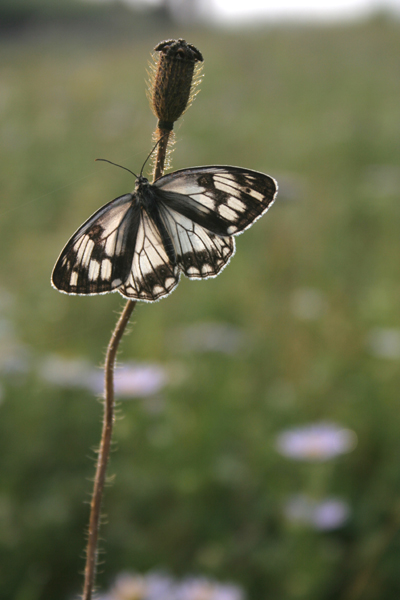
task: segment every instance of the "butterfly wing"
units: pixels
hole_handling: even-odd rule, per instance
[[[58,290],[70,294],[81,294],[85,295],[106,293],[115,290],[128,278],[131,268],[133,255],[139,222],[139,209],[132,194],[126,194],[108,203],[91,216],[77,231],[68,242],[59,257],[52,273],[52,283]]]
[[[178,262],[185,275],[191,278],[201,278],[214,277],[225,267],[236,249],[232,236],[240,234],[262,216],[274,202],[277,192],[277,184],[274,179],[265,174],[236,167],[224,166],[212,166],[181,170],[165,176],[155,182],[154,187],[159,190],[159,210],[175,247]]]
[[[179,282],[179,271],[168,235],[159,221],[158,213],[155,207],[151,217],[137,202],[134,195],[127,194],[108,203],[88,219],[78,230],[64,248],[53,270],[52,283],[58,290],[70,294],[86,295],[106,293],[117,290],[125,297],[147,301],[153,301],[171,292]]]
[[[235,250],[234,238],[230,236],[221,237],[213,233],[179,212],[171,209],[168,205],[159,202],[159,211],[174,246],[179,267],[188,278],[193,279],[215,277],[228,263]]]
[[[275,200],[278,188],[277,183],[273,178],[262,173],[237,167],[223,166],[207,166],[177,171],[162,177],[156,181],[154,185],[163,192],[163,200],[170,208],[175,210],[218,235],[237,235],[249,227],[268,210]]]
[[[158,210],[155,205],[150,215],[146,210],[141,209],[140,226],[137,233],[130,273],[125,283],[117,290],[125,297],[151,302],[169,294],[179,283],[180,272],[171,240],[160,219]]]
[[[189,278],[206,278],[216,276],[229,261],[235,250],[234,236],[245,230],[271,206],[276,196],[277,184],[270,176],[237,167],[212,166],[181,170],[165,176],[141,192],[140,203],[135,194],[127,194],[112,201],[99,210],[75,233],[62,252],[53,271],[52,280],[53,286],[65,293],[87,295],[104,293],[117,290],[125,297],[151,302],[169,294],[178,284],[181,270]]]

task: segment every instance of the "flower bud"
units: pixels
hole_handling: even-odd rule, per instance
[[[149,99],[154,113],[158,119],[157,127],[153,137],[154,141],[159,141],[157,154],[155,158],[153,175],[154,181],[163,174],[165,164],[169,167],[169,144],[174,141],[173,132],[174,123],[183,113],[190,104],[196,95],[194,91],[200,79],[198,63],[204,61],[199,49],[182,39],[176,40],[167,40],[159,43],[154,50],[159,53],[158,61],[151,65],[152,72],[149,89]]]
[[[204,61],[201,53],[192,44],[187,44],[184,39],[163,41],[155,47],[155,51],[160,53],[151,90],[151,100],[153,111],[159,120],[158,128],[165,131],[172,131],[174,123],[183,113],[193,98],[193,81],[196,63]]]

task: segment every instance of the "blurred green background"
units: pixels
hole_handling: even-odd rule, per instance
[[[206,164],[232,164],[266,172],[280,181],[281,193],[271,212],[237,240],[237,253],[229,267],[215,280],[193,282],[183,279],[173,295],[153,305],[139,303],[119,356],[120,362],[156,365],[164,370],[168,382],[158,393],[120,403],[109,474],[116,476],[106,492],[99,587],[105,590],[120,571],[165,569],[177,577],[197,573],[242,585],[249,600],[392,600],[400,596],[400,371],[400,238],[400,23],[381,15],[352,25],[264,27],[242,32],[174,24],[162,10],[129,15],[121,8],[79,6],[60,2],[61,15],[45,1],[27,16],[27,2],[2,2],[0,97],[1,274],[0,285],[0,599],[5,600],[64,600],[80,592],[84,539],[96,448],[100,435],[101,405],[93,392],[65,379],[61,367],[48,377],[48,364],[90,364],[99,374],[111,330],[125,301],[117,294],[87,298],[65,296],[50,288],[50,273],[61,248],[81,223],[102,204],[132,189],[135,180],[122,170],[92,161],[101,156],[138,171],[149,150],[155,122],[146,98],[146,69],[152,48],[162,39],[179,36],[196,45],[205,57],[201,92],[176,129],[173,169]],[[276,438],[284,429],[327,420],[355,431],[359,445],[350,453],[323,462],[292,460],[277,453]],[[287,517],[285,504],[298,493],[317,500],[337,496],[349,505],[349,517],[340,527],[323,529]]]

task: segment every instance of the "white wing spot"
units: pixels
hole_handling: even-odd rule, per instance
[[[93,248],[95,244],[93,240],[91,240],[88,236],[84,236],[80,241],[80,246],[77,252],[76,262],[81,264],[80,266],[84,268],[88,266]]]
[[[122,280],[117,278],[118,279],[113,280],[112,283],[112,287],[114,288],[120,286],[122,284]]]
[[[214,270],[212,266],[208,264],[204,264],[203,266],[202,264],[201,272],[203,276],[205,276],[209,275],[209,274],[214,272]]]
[[[223,204],[222,204],[218,207],[218,211],[221,216],[227,220],[231,221],[235,221],[237,218],[237,213],[227,206]]]
[[[101,266],[100,262],[93,260],[90,262],[88,276],[89,280],[93,281],[97,279],[100,271],[100,266]]]
[[[108,280],[111,278],[112,270],[112,262],[108,259],[104,259],[101,264],[101,276],[102,280]]]
[[[203,212],[208,212],[208,211],[204,209],[208,209],[215,210],[216,203],[215,203],[214,199],[211,198],[204,194],[192,194],[192,196],[197,196],[193,199],[198,202],[199,202],[199,206],[196,207]]]
[[[250,192],[249,192],[251,196],[261,202],[262,201],[264,200],[264,195],[261,193],[253,189],[250,189]]]
[[[246,208],[246,205],[242,201],[237,198],[233,197],[230,197],[227,201],[227,206],[232,209],[238,212],[245,212]]]
[[[117,233],[116,232],[111,235],[107,239],[104,251],[107,256],[112,257],[114,254],[115,249],[116,237]]]
[[[70,281],[70,286],[75,286],[77,285],[78,277],[78,273],[77,271],[73,271],[71,274]]]
[[[218,177],[223,178],[227,180],[236,182],[236,175],[231,173],[218,173]],[[216,177],[215,175],[214,177]]]
[[[232,193],[232,186],[226,184],[215,176],[213,178],[215,188],[219,190],[227,193],[231,195]]]
[[[168,183],[164,183],[159,187],[163,190],[170,190],[173,192],[180,193],[186,195],[190,195],[203,193],[205,190],[205,188],[200,186],[196,183],[188,182],[184,179],[181,183],[176,179],[172,178]]]

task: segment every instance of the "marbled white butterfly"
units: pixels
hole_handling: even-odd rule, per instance
[[[171,293],[178,284],[181,273],[191,279],[215,277],[228,263],[235,251],[234,236],[243,232],[265,213],[274,202],[277,192],[277,181],[262,173],[233,166],[201,166],[177,171],[161,177],[152,185],[141,174],[137,179],[134,191],[113,200],[94,213],[74,234],[63,250],[53,270],[52,283],[55,288],[67,294],[89,295],[117,291],[127,298],[150,302],[155,301]]]

